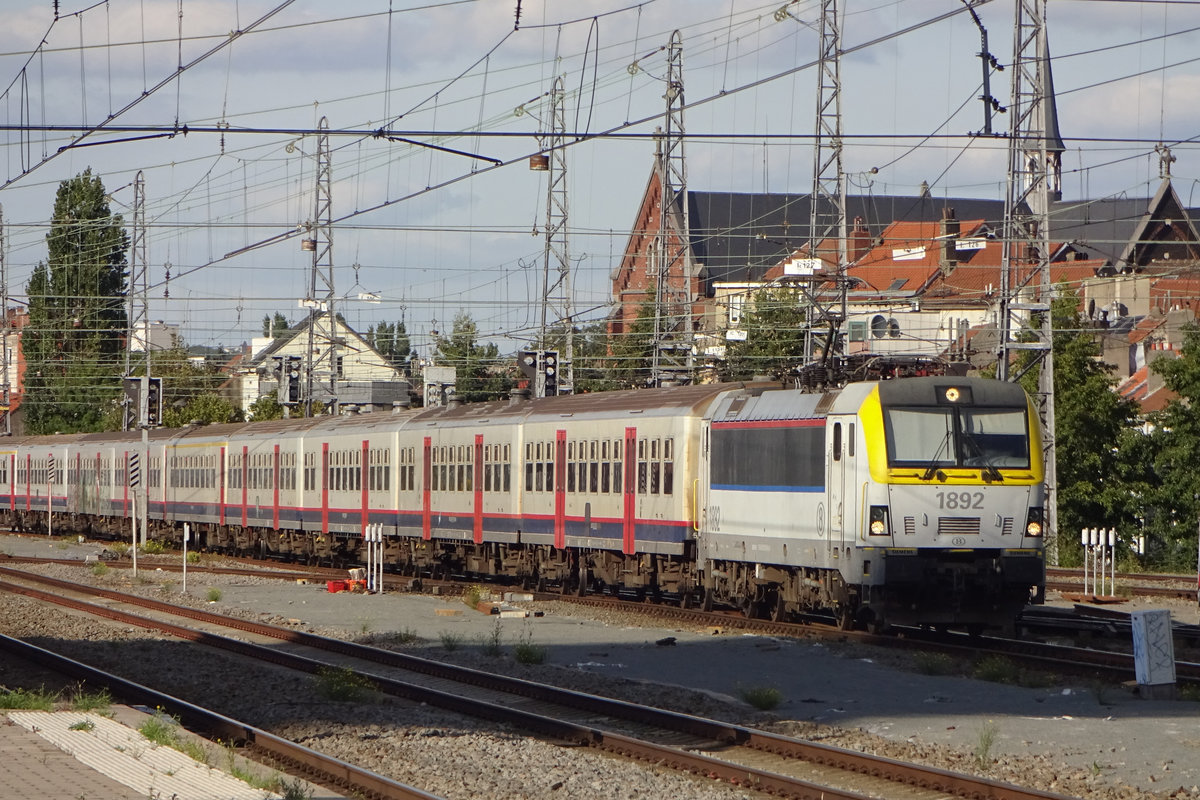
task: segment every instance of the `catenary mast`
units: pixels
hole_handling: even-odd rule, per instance
[[[1056,454],[1053,386],[1054,372],[1049,225],[1050,203],[1061,198],[1061,159],[1064,148],[1058,130],[1046,30],[1046,0],[1016,0],[1015,13],[1007,188],[1003,232],[1001,287],[998,314],[998,378],[1016,381],[1031,368],[1040,367],[1037,401],[1043,427],[1046,491],[1045,545],[1048,563],[1058,563]],[[1032,356],[1022,367],[1012,361],[1019,351],[1029,351]],[[1031,342],[1016,341],[1016,334],[1024,330],[1035,335]]]
[[[658,231],[653,251],[654,303],[655,311],[651,379],[651,386],[691,383],[694,370],[689,215],[684,144],[684,94],[682,72],[682,38],[679,29],[672,33],[667,50],[667,66],[665,127],[657,134],[657,156],[660,185]]]

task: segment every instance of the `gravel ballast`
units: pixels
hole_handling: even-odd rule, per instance
[[[137,581],[123,569],[96,575],[88,568],[46,566],[36,571],[345,638],[631,700],[743,723],[832,744],[1082,797],[1200,799],[1200,703],[1143,701],[1124,689],[1061,683],[1034,689],[955,676],[932,676],[914,670],[908,657],[875,648],[696,630],[646,628],[644,620],[557,603],[521,604],[541,616],[505,619],[479,614],[456,598],[404,595],[331,594],[319,585],[193,573],[183,597],[179,573],[157,572],[145,557]],[[398,700],[351,705],[319,699],[308,677],[270,667],[260,667],[136,630],[41,606],[0,592],[0,632],[28,639],[55,638],[54,648],[448,798],[569,796],[574,798],[653,797],[749,797],[739,789],[626,763],[580,748],[564,747]],[[4,536],[0,552],[63,557],[63,549],[44,541]],[[776,687],[784,699],[772,712],[756,711],[738,698],[745,689]],[[523,641],[545,648],[546,664],[525,666],[514,659],[515,645]],[[9,665],[0,665],[0,685],[22,683]],[[209,588],[221,599],[208,604]]]

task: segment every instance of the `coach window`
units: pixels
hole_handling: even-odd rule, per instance
[[[576,477],[575,466],[577,458],[576,442],[572,440],[567,443],[566,491],[573,494],[576,490]]]
[[[659,494],[661,487],[661,453],[660,451],[661,443],[659,439],[654,439],[650,441],[650,494]]]
[[[506,444],[502,448],[501,469],[503,480],[503,484],[502,488],[504,492],[511,492],[511,468],[510,445]]]
[[[484,445],[484,462],[483,485],[483,492],[491,492],[493,483],[493,470],[492,449],[492,445]]]
[[[474,492],[474,469],[473,448],[464,448],[465,452],[466,462],[463,467],[465,491],[470,492]]]
[[[524,488],[525,492],[533,492],[534,483],[533,442],[526,442],[525,447],[525,479]]]
[[[537,442],[534,449],[535,463],[535,490],[540,492],[545,490],[545,463],[544,442]]]
[[[612,490],[613,494],[620,494],[620,486],[624,480],[625,470],[625,466],[620,457],[620,448],[622,444],[619,439],[612,439]]]
[[[663,440],[663,494],[668,495],[673,494],[673,438],[668,437]]]
[[[603,494],[609,493],[611,488],[610,471],[610,444],[609,440],[602,440],[600,443],[600,492]]]
[[[646,494],[647,490],[648,470],[648,465],[646,460],[647,450],[647,446],[646,439],[639,439],[637,442],[638,476],[637,493],[642,494]]]
[[[842,424],[839,422],[834,424],[833,441],[832,447],[833,449],[833,460],[837,461],[841,460],[842,441]]]
[[[303,453],[304,492],[315,490],[316,484],[315,453]]]
[[[588,470],[589,474],[588,487],[588,491],[594,494],[599,491],[599,476],[598,443],[596,440],[592,440],[587,443],[588,451]]]

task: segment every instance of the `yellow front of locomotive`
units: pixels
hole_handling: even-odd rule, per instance
[[[983,378],[936,377],[880,382],[858,409],[869,473],[863,481],[858,542],[864,562],[876,565],[869,578],[869,605],[875,615],[891,623],[959,626],[974,629],[1010,625],[1024,605],[1044,599],[1044,477],[1040,425],[1034,406],[1019,385]]]

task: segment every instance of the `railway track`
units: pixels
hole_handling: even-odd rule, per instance
[[[1063,797],[983,778],[914,765],[731,724],[449,665],[426,659],[215,614],[4,568],[0,589],[182,638],[310,673],[333,665],[355,669],[384,693],[470,715],[517,726],[543,736],[727,782],[782,798],[904,798],[985,797],[1000,800],[1031,800]],[[235,639],[211,632],[219,628],[235,628],[243,638]],[[199,624],[197,628],[172,621],[180,616]],[[138,613],[117,609],[118,604],[136,608]]]
[[[110,693],[125,702],[160,709],[186,723],[190,730],[203,732],[210,739],[237,743],[258,760],[308,780],[349,794],[381,800],[440,800],[437,796],[398,782],[218,713],[24,641],[0,634],[0,650],[50,671],[93,686],[106,686]]]
[[[974,660],[991,655],[1004,656],[1030,668],[1119,682],[1135,679],[1135,670],[1132,653],[1016,639],[948,633],[937,634],[917,629],[899,629],[883,635],[862,631],[844,631],[830,621],[788,622],[749,618],[737,611],[711,612],[665,604],[637,602],[610,595],[566,595],[548,592],[533,594],[535,600],[564,602],[610,611],[618,611],[678,625],[736,630],[775,636],[855,642],[894,649],[941,652],[956,658]],[[228,575],[318,581],[346,575],[343,569],[317,567],[264,569],[258,560],[248,560],[247,567],[189,566],[189,571]],[[1090,617],[1079,619],[1058,615],[1052,623],[1040,621],[1059,634],[1104,632],[1115,624],[1112,618],[1099,624]],[[434,585],[457,590],[468,584],[449,580],[428,581],[406,577],[385,575],[385,586],[393,591]],[[1176,662],[1176,681],[1200,685],[1200,663],[1181,660]],[[79,567],[79,560],[12,556],[0,558],[0,563],[23,564],[55,563]],[[180,572],[181,564],[154,562],[153,568]],[[107,562],[126,569],[130,562]]]
[[[1117,589],[1135,596],[1172,598],[1197,602],[1197,577],[1193,575],[1150,573],[1116,573]],[[1047,589],[1068,593],[1082,593],[1084,588],[1082,569],[1068,568],[1046,567]]]

